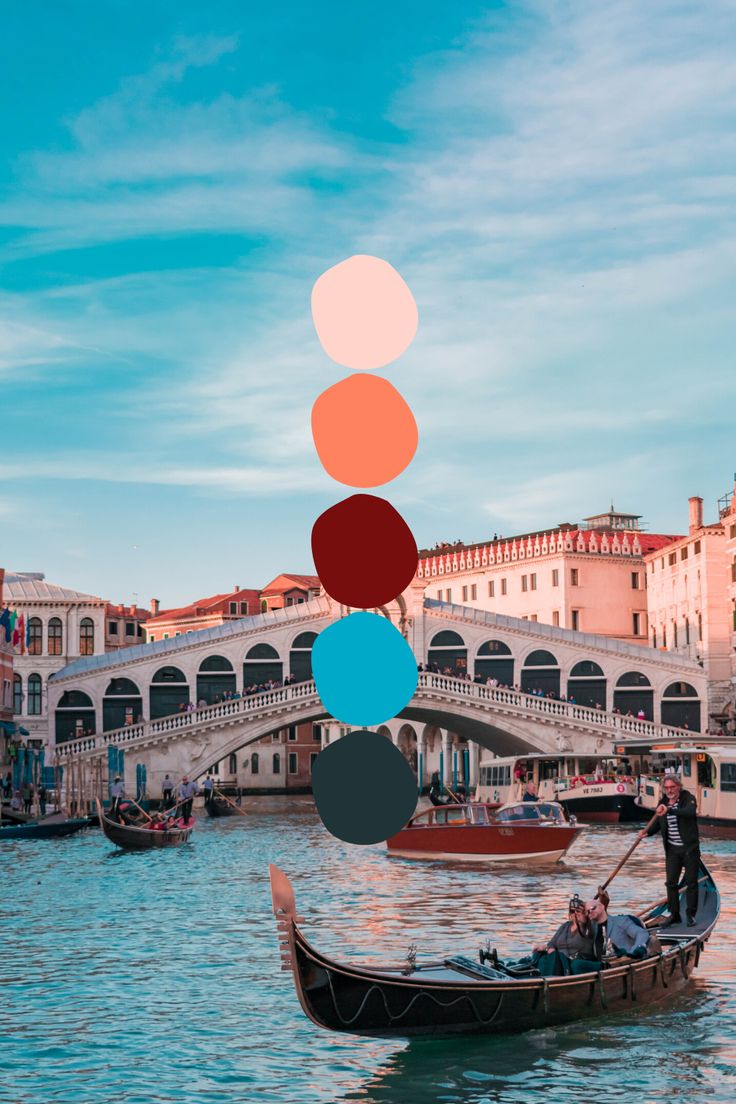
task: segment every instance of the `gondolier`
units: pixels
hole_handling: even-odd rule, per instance
[[[178,796],[181,803],[181,816],[185,824],[188,822],[191,817],[193,803],[193,799],[199,792],[199,787],[195,781],[190,781],[185,774],[179,787]]]
[[[686,888],[686,922],[688,927],[694,927],[698,904],[698,882],[700,861],[699,834],[696,816],[697,812],[695,798],[690,792],[684,789],[678,777],[673,774],[667,774],[662,784],[663,798],[655,810],[657,819],[652,826],[638,833],[640,838],[661,833],[665,852],[667,901],[670,917],[661,927],[668,927],[682,923],[678,885],[683,868]]]
[[[113,782],[109,785],[109,793],[111,801],[110,815],[113,819],[117,818],[118,811],[121,798],[125,796],[124,784],[121,780],[120,775],[116,775]]]
[[[162,809],[168,809],[172,803],[172,797],[174,786],[173,780],[167,772],[162,782]]]
[[[214,788],[214,780],[208,772],[203,784],[204,798],[205,805],[208,805],[212,800]]]

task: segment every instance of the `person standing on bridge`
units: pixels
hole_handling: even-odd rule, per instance
[[[194,796],[199,793],[199,788],[196,782],[188,780],[188,775],[184,775],[180,784],[179,789],[178,796],[181,803],[181,817],[186,824],[191,817]]]

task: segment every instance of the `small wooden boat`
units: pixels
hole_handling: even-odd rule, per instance
[[[508,1034],[658,1004],[673,998],[685,987],[716,924],[720,908],[719,892],[707,868],[701,863],[697,923],[691,928],[680,925],[660,930],[662,952],[643,959],[618,961],[599,972],[547,978],[494,961],[493,967],[459,954],[417,966],[415,950],[411,950],[404,965],[371,966],[338,964],[311,946],[301,931],[302,918],[297,915],[294,892],[287,876],[275,866],[270,867],[273,908],[279,932],[283,969],[291,971],[302,1009],[316,1025],[330,1030],[362,1035],[406,1037],[423,1034],[479,1033]],[[638,915],[647,927],[656,928],[666,910],[666,900],[660,900]]]
[[[490,804],[457,804],[434,807],[416,814],[405,827],[387,841],[389,855],[410,858],[473,861],[492,861],[557,862],[564,856],[584,829],[566,820],[561,805],[551,802],[517,802],[500,807]]]
[[[193,817],[189,827],[162,831],[128,825],[121,824],[111,819],[104,811],[99,800],[96,801],[100,825],[106,837],[119,848],[131,850],[142,850],[176,846],[188,841],[195,825]]]
[[[204,807],[207,815],[213,818],[245,816],[245,811],[218,796],[214,796],[213,798],[206,802]]]
[[[32,821],[20,824],[13,824],[0,826],[0,841],[7,840],[30,839],[49,839],[65,837],[91,826],[90,818],[83,817],[54,821],[49,823]]]

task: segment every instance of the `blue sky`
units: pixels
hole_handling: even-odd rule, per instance
[[[319,513],[347,493],[321,470],[308,431],[312,399],[345,373],[322,354],[308,315],[311,284],[325,268],[358,251],[386,257],[406,278],[420,307],[420,332],[410,350],[386,372],[418,416],[421,443],[413,465],[383,492],[405,516],[421,545],[524,531],[599,512],[609,504],[643,514],[652,530],[676,533],[686,527],[688,495],[703,494],[709,520],[736,467],[732,430],[736,244],[736,12],[730,3],[619,2],[294,4],[262,5],[85,2],[31,3],[4,12],[0,200],[0,388],[4,442],[0,459],[0,564],[118,600],[177,604],[204,593],[263,584],[281,570],[310,571],[310,527]]]

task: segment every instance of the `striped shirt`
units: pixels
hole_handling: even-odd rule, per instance
[[[679,847],[683,847],[684,845],[679,832],[677,813],[677,803],[674,806],[670,805],[666,814],[667,820],[667,833],[669,842],[674,846]]]

